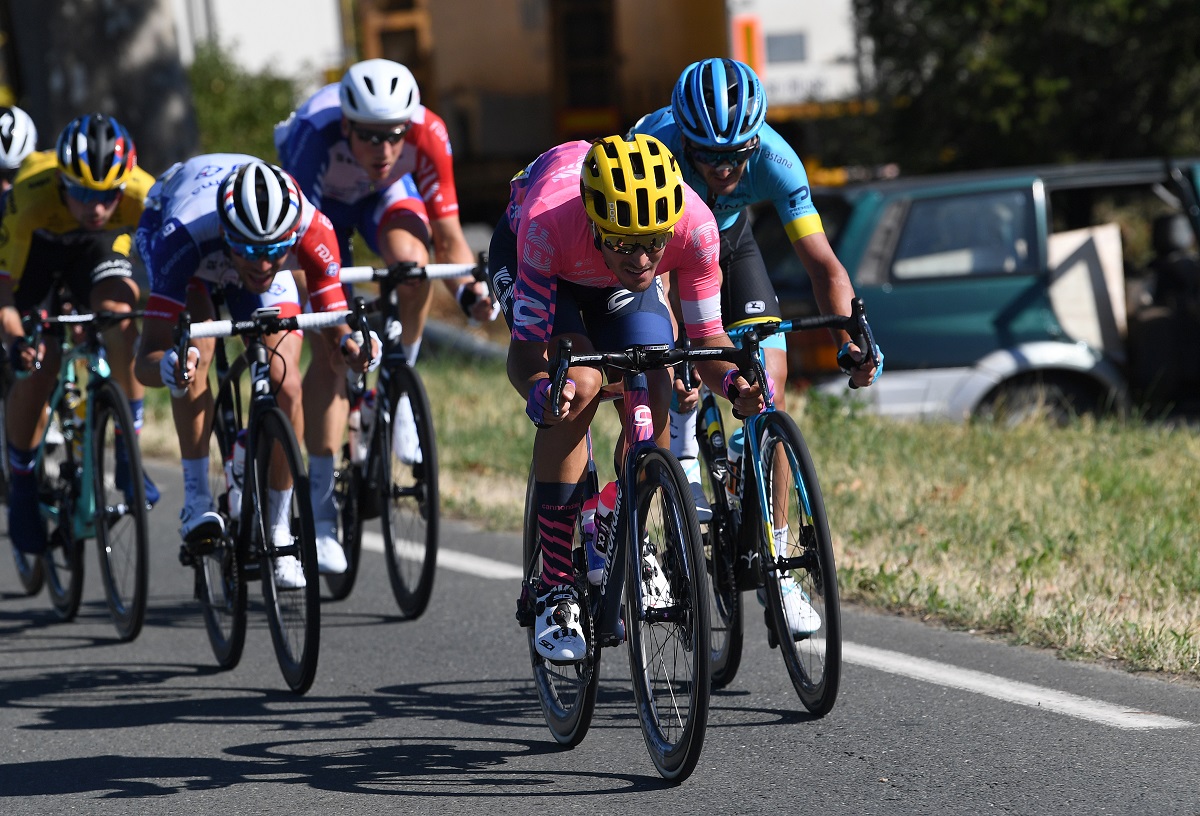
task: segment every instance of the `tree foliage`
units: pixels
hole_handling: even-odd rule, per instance
[[[272,72],[250,73],[239,67],[231,55],[216,44],[207,44],[198,48],[189,73],[200,133],[201,152],[243,152],[273,162],[278,158],[273,140],[274,125],[287,118],[298,101],[298,86],[293,80],[276,75]]]
[[[872,79],[866,94],[880,101],[879,130],[886,152],[910,171],[1200,153],[1200,9],[1195,0],[1088,0],[1079,4],[1046,0],[852,0]]]

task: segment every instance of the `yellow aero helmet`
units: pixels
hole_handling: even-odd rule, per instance
[[[602,232],[635,236],[661,233],[673,228],[684,213],[684,184],[677,161],[668,148],[655,137],[638,133],[632,140],[626,141],[617,135],[596,140],[586,155],[581,170],[581,193],[588,216]]]

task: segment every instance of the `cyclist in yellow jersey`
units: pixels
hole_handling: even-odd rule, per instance
[[[139,289],[133,278],[131,233],[138,223],[153,176],[136,166],[136,146],[125,128],[114,118],[97,113],[74,118],[59,135],[55,152],[32,153],[25,161],[7,198],[0,235],[0,331],[17,376],[9,396],[10,404],[23,409],[6,411],[8,454],[12,472],[9,496],[9,535],[14,546],[29,554],[45,551],[46,533],[37,509],[33,452],[47,425],[46,411],[36,408],[46,404],[55,384],[60,349],[52,340],[32,349],[26,341],[20,315],[38,308],[59,312],[65,299],[82,310],[130,311],[138,301]],[[113,376],[128,396],[139,432],[142,424],[144,387],[133,378],[133,355],[138,335],[136,323],[131,319],[108,331],[104,339]],[[157,502],[159,492],[147,477],[146,498],[151,503]],[[117,480],[128,472],[117,459]]]

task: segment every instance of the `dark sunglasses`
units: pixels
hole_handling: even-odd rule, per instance
[[[405,136],[409,129],[409,125],[405,125],[396,130],[384,131],[361,127],[355,124],[351,124],[350,129],[360,140],[373,146],[377,146],[384,142],[394,145],[400,142]]]
[[[231,252],[245,259],[252,261],[266,260],[273,263],[284,257],[287,253],[297,242],[298,236],[294,234],[290,237],[277,243],[262,245],[242,243],[226,237],[225,242]]]
[[[100,203],[106,206],[110,205],[120,197],[124,189],[124,184],[114,189],[99,190],[86,187],[64,179],[63,184],[66,194],[73,199],[84,204]]]
[[[758,149],[760,142],[757,137],[741,148],[730,150],[709,150],[688,146],[687,155],[695,161],[710,167],[717,168],[726,165],[737,167],[746,162]]]
[[[649,255],[662,250],[673,236],[673,229],[662,233],[649,236],[628,236],[617,234],[608,234],[602,233],[602,242],[607,249],[625,255],[631,255],[640,250]]]

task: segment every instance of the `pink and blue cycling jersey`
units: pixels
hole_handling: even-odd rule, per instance
[[[593,238],[590,220],[580,198],[580,168],[591,143],[577,140],[563,144],[544,153],[511,181],[510,202],[506,217],[517,238],[517,273],[515,281],[512,337],[516,340],[546,342],[553,335],[556,291],[560,280],[594,288],[620,287],[620,282],[608,267]],[[684,213],[662,255],[656,274],[675,272],[687,335],[692,339],[724,335],[720,303],[719,235],[715,220],[703,201],[686,184]]]

